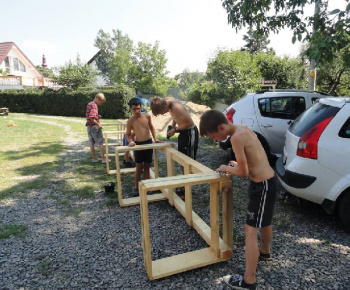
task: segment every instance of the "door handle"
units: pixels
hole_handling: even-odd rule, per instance
[[[267,125],[261,125],[262,127],[267,128],[274,127],[270,124],[265,124]]]

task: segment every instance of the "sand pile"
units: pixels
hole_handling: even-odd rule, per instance
[[[156,133],[161,135],[165,137],[168,125],[171,125],[172,121],[172,117],[171,117],[170,113],[168,113],[164,115],[160,115],[156,117],[153,115],[151,111],[147,112],[151,115],[153,124],[156,130]],[[210,108],[204,105],[195,104],[195,103],[188,101],[180,101],[184,106],[186,109],[190,114],[194,122],[197,126],[198,128],[201,115],[206,111],[210,110]]]

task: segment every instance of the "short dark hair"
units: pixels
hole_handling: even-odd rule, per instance
[[[128,103],[128,104],[131,109],[133,105],[136,106],[140,105],[141,107],[141,101],[140,99],[135,97],[135,98],[130,99]]]
[[[221,112],[217,110],[210,110],[206,112],[200,117],[200,121],[199,125],[200,133],[201,136],[205,136],[209,133],[213,133],[217,132],[217,129],[220,124],[228,124],[228,120],[225,115]]]

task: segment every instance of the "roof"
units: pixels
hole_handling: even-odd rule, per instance
[[[102,51],[100,50],[86,63],[90,64],[100,55]]]
[[[6,57],[13,46],[14,44],[14,42],[2,42],[4,43],[0,43],[0,65]]]
[[[15,46],[17,50],[21,53],[39,74],[43,77],[44,77],[40,71],[37,68],[30,60],[20,49],[14,42],[3,42],[1,43],[0,44],[0,64],[1,64],[8,54],[11,49]]]

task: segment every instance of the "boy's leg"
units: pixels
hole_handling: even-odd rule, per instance
[[[260,252],[263,254],[270,254],[270,249],[272,238],[273,233],[272,229],[272,225],[268,226],[261,228],[261,243]]]
[[[143,167],[144,173],[143,178],[144,180],[149,179],[150,179],[150,168],[151,164],[149,163],[143,163]]]
[[[141,176],[143,169],[143,163],[136,163],[135,178],[135,188],[138,189],[138,184],[141,178]]]
[[[105,145],[101,144],[99,146],[101,158],[102,159],[102,163],[105,159],[104,150],[104,146]]]
[[[259,249],[257,236],[258,230],[258,228],[255,228],[246,224],[244,228],[245,232],[246,260],[246,271],[244,275],[244,281],[249,284],[252,284],[256,282],[256,270],[258,262],[259,256]]]
[[[92,159],[95,160],[97,160],[96,154],[94,146],[94,144],[90,143],[90,150],[92,155]]]

